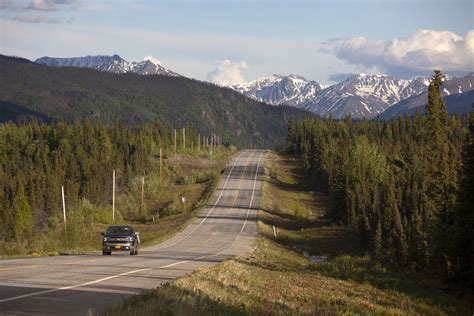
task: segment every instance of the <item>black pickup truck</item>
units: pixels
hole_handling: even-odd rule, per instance
[[[114,251],[123,251],[130,252],[130,255],[137,255],[140,242],[139,237],[139,233],[134,231],[134,229],[130,226],[109,226],[105,233],[101,233],[103,237],[103,255],[110,255]]]

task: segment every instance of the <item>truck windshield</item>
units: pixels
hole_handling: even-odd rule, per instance
[[[133,235],[134,232],[132,228],[130,227],[109,227],[107,231],[107,235]]]

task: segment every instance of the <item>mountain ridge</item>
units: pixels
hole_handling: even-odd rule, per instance
[[[146,56],[142,61],[136,62],[129,62],[116,54],[114,55],[97,55],[93,56],[89,55],[81,57],[62,58],[45,56],[37,59],[34,62],[39,64],[57,67],[67,67],[90,68],[102,71],[122,74],[131,72],[143,75],[157,75],[182,76],[164,67],[151,56]]]
[[[247,83],[231,86],[231,88],[249,97],[275,105],[288,105],[304,109],[323,117],[331,116],[336,119],[341,119],[349,115],[355,119],[376,118],[393,106],[409,98],[426,93],[430,78],[422,77],[415,77],[411,79],[398,79],[385,75],[362,74],[354,74],[343,81],[339,83],[326,87],[314,81],[308,80],[303,77],[295,75],[275,75],[268,77],[262,77]],[[473,85],[467,75],[463,77],[446,79],[442,92],[444,96],[471,90]],[[306,90],[300,87],[311,87]],[[293,82],[298,81],[298,85]]]
[[[286,106],[276,107],[250,99],[233,90],[183,77],[169,76],[145,76],[134,73],[116,74],[87,68],[67,67],[54,67],[21,61],[17,59],[0,55],[0,121],[27,121],[34,117],[46,122],[61,120],[71,122],[88,120],[105,123],[122,122],[126,124],[135,125],[157,121],[171,128],[193,126],[203,135],[218,134],[224,142],[247,148],[270,148],[284,143],[287,133],[287,120],[291,117],[298,120],[312,113]]]
[[[444,100],[450,114],[465,114],[469,112],[471,106],[474,101],[474,72],[459,78],[455,77],[445,81],[441,89],[441,94]],[[395,118],[401,115],[408,115],[413,114],[417,111],[421,113],[424,112],[424,108],[428,100],[427,92],[426,91],[422,93],[405,99],[395,104],[382,113],[379,118],[385,120]]]

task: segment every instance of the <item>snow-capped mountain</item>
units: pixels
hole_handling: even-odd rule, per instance
[[[268,77],[263,77],[247,83],[233,86],[231,88],[247,96],[263,102],[275,105],[287,105],[298,106],[303,103],[313,99],[322,88],[320,84],[315,81],[310,81],[301,76],[293,75],[284,76],[275,74],[275,75]]]
[[[257,79],[248,83],[232,86],[233,89],[257,100],[276,105],[290,105],[309,110],[323,117],[327,117],[331,114],[335,118],[342,118],[350,115],[354,118],[371,118],[376,116],[392,105],[411,96],[425,92],[430,81],[426,78],[415,78],[411,80],[401,80],[381,75],[356,74],[340,83],[330,86],[324,86],[314,81],[309,81],[302,77],[294,75],[285,76],[277,75]]]
[[[375,117],[384,111],[392,105],[411,96],[425,92],[430,81],[426,78],[417,78],[410,80],[395,79],[388,76],[382,75],[356,74],[350,77],[344,81],[324,89],[318,93],[316,99],[312,102],[304,103],[301,107],[311,111],[323,117],[327,117],[330,115],[335,118],[342,118],[349,115],[354,118],[358,119]]]
[[[441,94],[444,98],[449,113],[465,113],[469,112],[471,106],[474,102],[474,73],[469,74],[459,78],[455,77],[445,80],[441,89]],[[390,119],[395,118],[401,115],[413,114],[416,111],[423,112],[428,100],[427,92],[426,90],[421,93],[402,100],[389,108],[380,115],[380,119]]]
[[[115,73],[126,73],[131,72],[143,75],[153,75],[157,74],[161,75],[180,76],[180,75],[163,67],[158,60],[150,56],[145,57],[142,61],[136,62],[129,62],[125,60],[118,55],[109,56],[105,55],[100,55],[96,56],[91,56],[67,58],[42,57],[34,61],[37,63],[50,66],[63,67],[78,67],[91,68],[103,71]]]

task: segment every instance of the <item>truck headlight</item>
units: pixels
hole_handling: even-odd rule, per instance
[[[129,237],[129,241],[132,242],[134,241],[134,238],[133,237]]]
[[[103,242],[107,242],[108,241],[108,237],[104,237],[103,240]]]

